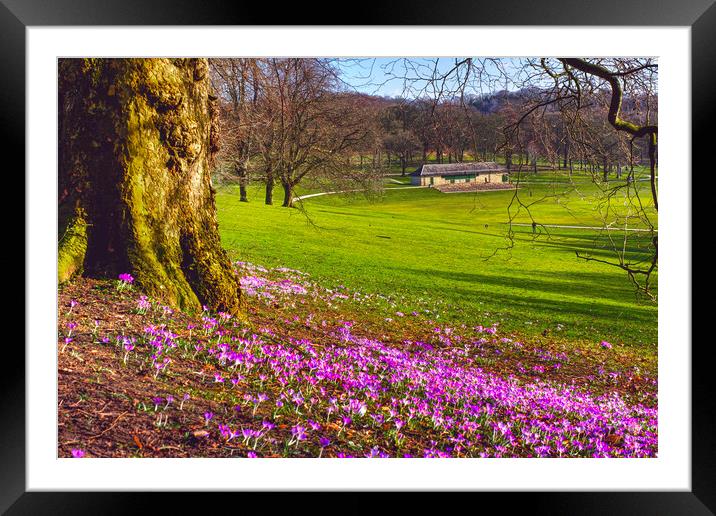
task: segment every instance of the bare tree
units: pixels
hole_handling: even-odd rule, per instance
[[[582,146],[585,154],[595,150],[602,161],[603,180],[606,184],[611,161],[625,145],[621,137],[601,131],[602,138],[595,138],[593,133],[584,129],[583,113],[596,111],[591,105],[600,106],[610,126],[620,134],[627,135],[631,146],[636,139],[645,139],[648,151],[651,204],[654,210],[658,212],[658,201],[656,167],[657,163],[657,140],[658,128],[655,122],[658,65],[653,58],[622,58],[600,59],[560,58],[555,60],[541,59],[539,64],[552,82],[548,90],[550,94],[542,103],[552,103],[564,116],[567,133],[572,133],[570,140]],[[649,233],[651,246],[648,259],[643,261],[631,261],[624,250],[626,246],[626,233],[623,242],[613,242],[612,246],[616,260],[603,259],[588,254],[576,252],[583,259],[613,265],[623,269],[641,292],[653,298],[650,279],[658,264],[658,234],[634,181],[628,181],[605,189],[605,211],[613,213],[610,209],[610,200],[623,190],[638,219],[645,224]],[[631,105],[628,115],[623,112],[626,92]],[[630,169],[633,170],[633,147],[630,147]]]
[[[239,179],[240,201],[247,202],[247,186],[249,179],[250,161],[258,156],[257,133],[259,121],[257,117],[259,96],[263,78],[258,61],[254,59],[238,58],[221,58],[210,60],[212,83],[220,98],[220,119],[222,123],[222,147],[216,160],[229,163],[232,175]]]
[[[283,207],[293,206],[293,193],[296,186],[309,174],[335,174],[350,167],[349,155],[365,137],[367,132],[355,113],[355,103],[352,95],[337,91],[337,71],[327,59],[270,59],[267,63],[266,77],[268,84],[265,101],[272,105],[268,110],[272,115],[267,118],[265,136],[262,143],[266,160],[270,163],[274,176],[281,182],[284,192]]]
[[[406,169],[413,153],[420,148],[420,143],[413,133],[406,130],[401,129],[397,131],[386,135],[383,140],[383,145],[387,152],[395,154],[400,159],[401,171],[402,175],[406,175]]]

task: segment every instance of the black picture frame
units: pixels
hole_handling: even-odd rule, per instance
[[[278,25],[295,23],[340,25],[345,18],[358,25],[424,25],[691,26],[692,116],[692,170],[708,171],[709,128],[714,121],[716,53],[716,7],[713,0],[601,0],[558,0],[523,2],[519,0],[479,1],[457,0],[403,0],[384,5],[360,4],[348,16],[331,4],[325,7],[285,4],[279,9],[267,3],[235,3],[213,0],[0,0],[0,52],[3,71],[3,86],[0,90],[1,116],[4,148],[19,158],[19,166],[24,170],[25,128],[25,33],[27,26],[146,25]],[[482,493],[469,495],[479,500],[476,510],[490,500],[510,509],[549,514],[716,514],[716,407],[709,354],[710,340],[700,341],[685,331],[685,342],[669,343],[692,351],[692,490],[688,492],[580,492]],[[15,365],[0,374],[2,423],[0,427],[0,510],[9,514],[121,514],[141,508],[141,512],[168,509],[168,503],[179,501],[185,511],[202,507],[202,501],[183,493],[163,494],[51,492],[25,492],[25,376],[23,348],[6,343],[4,361]],[[369,493],[346,493],[340,506],[352,512],[370,510],[376,502]],[[380,503],[385,509],[405,511],[423,504],[424,495],[415,493],[409,497],[393,497]],[[307,493],[276,494],[272,494],[271,513],[281,504],[308,507]],[[318,21],[317,13],[334,13],[339,18]],[[692,247],[692,271],[701,270]],[[233,495],[212,494],[212,505],[223,499]],[[25,275],[32,274],[22,263]]]

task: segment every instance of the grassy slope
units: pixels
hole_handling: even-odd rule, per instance
[[[554,229],[534,240],[531,227],[516,227],[515,248],[486,260],[495,250],[506,245],[506,209],[513,192],[487,192],[476,194],[444,194],[428,189],[386,190],[383,199],[368,201],[357,195],[320,196],[303,202],[311,223],[301,211],[262,205],[260,188],[250,190],[250,203],[239,203],[237,187],[222,187],[217,196],[222,241],[234,258],[272,266],[286,266],[303,270],[320,279],[364,291],[406,296],[406,310],[420,298],[442,300],[448,305],[441,312],[455,319],[488,324],[499,319],[505,329],[535,334],[548,330],[555,336],[621,342],[655,353],[657,337],[657,306],[635,302],[634,290],[618,269],[577,259],[573,250],[592,248],[596,235],[594,230]],[[599,215],[593,210],[596,187],[580,181],[579,194],[550,198],[531,207],[537,221],[544,224],[599,225]],[[531,185],[521,195],[527,202],[564,190],[548,183]],[[529,223],[530,219],[523,212],[517,222]],[[630,240],[638,240],[638,235],[630,234]]]

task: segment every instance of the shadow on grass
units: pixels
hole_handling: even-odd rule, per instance
[[[561,315],[570,318],[593,322],[606,329],[613,323],[643,326],[643,331],[656,341],[657,306],[650,303],[616,306],[611,303],[617,290],[619,298],[623,299],[629,295],[629,284],[615,279],[610,281],[601,274],[584,272],[574,273],[561,273],[560,280],[551,279],[548,273],[530,272],[530,277],[444,271],[418,268],[390,268],[399,274],[414,275],[427,275],[458,283],[474,285],[472,289],[436,284],[433,293],[442,298],[452,298],[473,303],[477,300],[483,300],[488,306],[505,308],[495,309],[509,316],[510,312],[522,319],[542,314],[553,320],[559,320]],[[583,297],[591,295],[595,297],[581,301],[575,300],[574,295]],[[599,292],[610,295],[600,299]]]

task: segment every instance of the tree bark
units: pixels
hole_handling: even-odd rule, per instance
[[[73,207],[58,247],[58,280],[62,282],[82,271],[86,276],[116,278],[119,273],[130,272],[142,290],[166,303],[184,309],[200,309],[202,305],[236,314],[241,311],[240,286],[228,256],[221,246],[210,169],[213,156],[218,149],[218,126],[216,98],[211,95],[207,59],[60,59],[59,64],[59,191],[71,190],[68,200]]]

